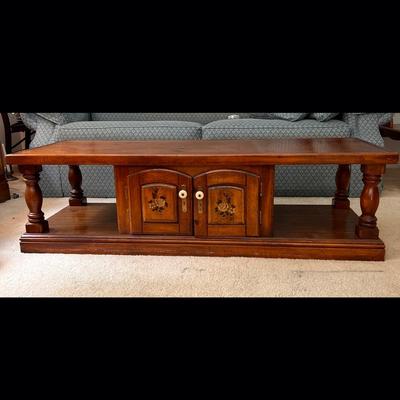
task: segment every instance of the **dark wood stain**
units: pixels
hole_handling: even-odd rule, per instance
[[[334,209],[330,206],[279,205],[274,207],[275,220],[273,237],[263,238],[199,238],[192,236],[184,236],[132,235],[119,233],[116,221],[116,205],[111,203],[99,203],[81,207],[67,207],[49,218],[50,232],[46,234],[24,234],[21,238],[21,251],[26,252],[97,254],[131,254],[227,256],[269,257],[368,260],[383,261],[385,246],[380,239],[357,239],[354,229],[358,216],[351,210]]]
[[[5,160],[10,164],[30,164],[41,165],[48,164],[63,165],[135,165],[139,166],[170,165],[200,166],[210,164],[228,166],[237,165],[317,164],[381,164],[398,163],[399,153],[389,152],[377,146],[355,138],[338,139],[334,138],[324,138],[322,139],[277,139],[255,140],[212,140],[190,141],[64,141],[29,150],[7,155]]]
[[[357,139],[301,139],[226,141],[81,141],[61,142],[7,156],[7,162],[18,164],[26,183],[25,197],[29,210],[26,232],[21,239],[21,250],[25,252],[49,252],[113,254],[205,255],[369,260],[384,260],[385,248],[379,237],[376,214],[379,203],[378,185],[388,163],[397,163],[399,155]],[[336,185],[332,206],[274,206],[275,164],[337,164]],[[42,164],[69,164],[69,181],[71,185],[70,206],[61,211],[47,221],[41,209],[43,200],[39,182]],[[116,188],[116,204],[86,204],[79,164],[88,165],[114,165]],[[360,200],[362,214],[359,218],[349,207],[350,164],[362,164],[364,188]]]

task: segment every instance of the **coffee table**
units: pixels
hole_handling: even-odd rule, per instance
[[[399,155],[355,138],[338,139],[315,139],[226,140],[194,141],[66,141],[7,155],[7,163],[18,165],[26,183],[25,197],[29,211],[26,229],[20,240],[21,251],[36,253],[144,254],[167,255],[234,256],[369,260],[384,260],[385,247],[379,236],[376,214],[379,202],[378,186],[387,164],[398,163]],[[337,189],[331,206],[317,205],[274,205],[275,166],[295,164],[338,164],[336,179]],[[69,180],[72,189],[68,206],[47,220],[42,213],[42,195],[39,184],[41,165],[54,165],[69,165]],[[88,204],[82,189],[82,177],[79,165],[114,165],[117,204]],[[351,209],[348,197],[351,164],[362,164],[364,187],[360,200],[362,214],[359,218]]]

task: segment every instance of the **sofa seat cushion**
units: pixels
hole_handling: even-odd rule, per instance
[[[246,139],[281,138],[300,137],[304,138],[323,137],[336,137],[341,138],[350,136],[350,126],[343,121],[337,120],[322,122],[309,119],[295,122],[282,120],[254,119],[235,119],[233,120],[226,120],[216,121],[203,126],[203,139]]]
[[[86,121],[66,124],[58,127],[58,140],[153,140],[196,140],[201,139],[201,131],[202,125],[197,123],[176,121],[151,121],[147,122],[143,121]]]

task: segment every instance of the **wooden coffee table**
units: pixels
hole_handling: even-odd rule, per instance
[[[326,139],[170,141],[65,141],[9,155],[6,162],[18,165],[26,183],[26,200],[29,210],[26,232],[20,239],[22,252],[117,254],[135,254],[268,257],[367,260],[384,260],[385,247],[379,236],[375,214],[379,203],[378,185],[385,170],[386,164],[397,163],[400,155],[357,139]],[[274,205],[275,165],[290,165],[294,164],[337,164],[336,189],[332,206],[314,205]],[[40,166],[45,165],[69,165],[69,180],[72,190],[68,206],[47,220],[42,213],[42,195],[39,185]],[[87,204],[82,188],[82,176],[78,165],[113,165],[115,170],[116,204]],[[358,217],[350,208],[348,196],[351,164],[362,164],[364,187],[361,197],[362,216]]]

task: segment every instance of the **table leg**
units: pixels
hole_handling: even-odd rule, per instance
[[[362,214],[359,218],[358,224],[356,227],[356,233],[359,238],[366,239],[379,239],[379,230],[377,226],[377,219],[375,215],[379,205],[379,190],[378,186],[385,171],[385,165],[362,165],[361,169],[363,173],[364,188],[361,195],[360,201]]]
[[[28,222],[26,225],[26,233],[45,233],[49,231],[48,221],[44,219],[44,214],[41,209],[42,208],[43,198],[40,187],[38,183],[40,179],[40,173],[43,167],[36,165],[24,165],[18,167],[23,176],[26,185],[25,196],[26,203],[29,209]]]
[[[84,198],[82,187],[81,189],[82,181],[82,174],[80,169],[78,165],[70,165],[69,168],[68,178],[71,186],[70,196],[69,203],[70,206],[83,206],[87,204],[87,200],[85,196]]]
[[[348,198],[349,197],[350,177],[350,165],[345,165],[339,165],[336,175],[336,190],[335,197],[332,202],[333,207],[337,209],[350,209],[350,202]]]

